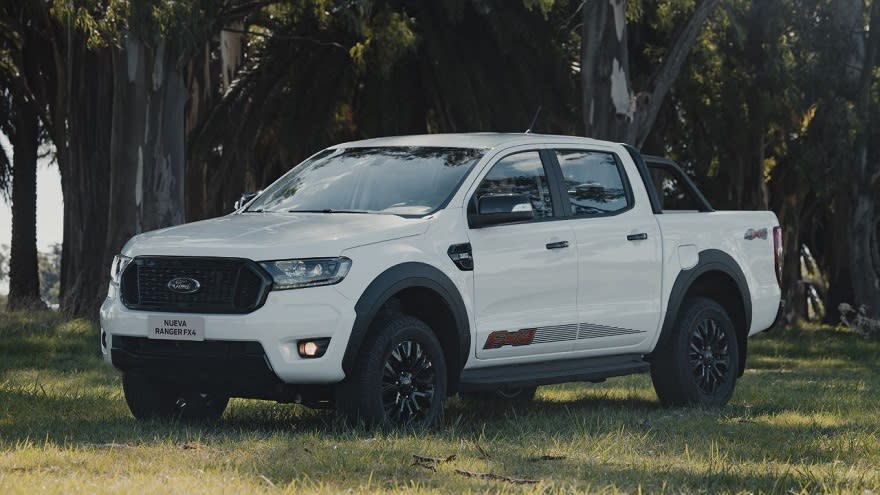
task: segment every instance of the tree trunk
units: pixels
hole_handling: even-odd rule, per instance
[[[586,0],[583,10],[581,61],[582,105],[585,135],[599,139],[625,142],[638,146],[642,145],[650,132],[664,99],[678,75],[705,22],[721,0],[703,0],[699,2],[689,20],[681,27],[658,69],[651,78],[645,91],[635,94],[631,88],[626,23],[626,0]]]
[[[15,133],[13,137],[12,231],[9,271],[9,292],[7,306],[9,310],[18,310],[45,307],[40,297],[40,286],[36,240],[36,182],[39,135],[38,116],[32,102],[28,102],[23,98],[15,98]]]
[[[114,98],[112,115],[110,212],[107,231],[105,265],[122,248],[125,242],[135,234],[182,223],[184,219],[184,111],[187,95],[182,73],[179,68],[176,54],[168,52],[168,45],[161,40],[155,50],[130,33],[123,48],[113,55]]]
[[[144,114],[147,89],[147,80],[144,74],[145,66],[140,61],[143,56],[143,48],[127,43],[125,50],[113,50],[112,58],[113,98],[111,123],[109,205],[107,231],[104,253],[104,266],[110,266],[113,258],[130,238],[142,231],[139,208],[143,201],[142,184],[143,155],[140,145],[145,132],[146,119]],[[104,276],[99,292],[106,289],[106,285],[109,281],[109,271]]]
[[[869,160],[868,148],[870,143],[871,115],[872,98],[871,89],[874,79],[873,75],[880,47],[880,2],[874,1],[871,7],[870,28],[865,48],[865,54],[861,66],[861,72],[854,107],[857,125],[854,151],[853,170],[846,182],[849,186],[850,215],[844,220],[849,224],[850,240],[848,247],[850,275],[853,285],[854,304],[858,307],[864,305],[867,309],[867,314],[872,317],[880,317],[880,267],[875,264],[876,257],[873,253],[877,246],[874,236],[876,221],[876,196],[873,190],[872,183],[876,173],[880,173],[877,163]]]
[[[108,50],[90,51],[82,41],[69,46],[71,59],[69,76],[68,147],[61,169],[61,183],[64,200],[64,240],[62,250],[60,305],[62,312],[70,315],[97,318],[99,305],[107,292],[103,282],[109,269],[103,255],[107,230],[108,198],[110,167],[110,127],[113,92],[110,54]]]
[[[587,0],[583,8],[581,72],[583,115],[586,135],[594,138],[620,141],[622,137],[627,135],[634,118],[635,103],[630,85],[629,60],[627,43],[626,20],[626,0]]]

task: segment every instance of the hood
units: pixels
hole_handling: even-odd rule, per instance
[[[133,257],[141,255],[238,257],[258,261],[279,259],[338,256],[344,249],[422,234],[427,230],[429,220],[425,218],[404,218],[396,215],[336,213],[244,213],[230,215],[149,232],[134,237],[124,247],[123,254]]]

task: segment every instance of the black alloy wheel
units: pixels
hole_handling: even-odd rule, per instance
[[[439,419],[447,393],[447,372],[444,352],[433,330],[423,321],[411,316],[400,314],[393,314],[375,322],[369,335],[360,350],[358,358],[351,371],[343,382],[337,385],[335,402],[338,413],[353,424],[363,423],[367,426],[376,426],[388,429],[431,426]]]
[[[695,327],[691,336],[689,358],[693,372],[693,376],[698,386],[705,394],[710,395],[714,394],[722,384],[729,380],[729,374],[731,369],[728,337],[722,327],[720,322],[712,318],[706,318]]]
[[[435,375],[433,363],[430,356],[418,342],[408,340],[399,343],[386,357],[382,378],[382,399],[384,412],[394,424],[402,425],[424,421],[434,399],[435,393]]]
[[[661,335],[660,340],[650,356],[652,381],[659,398],[664,406],[721,406],[727,403],[732,396],[740,371],[739,342],[735,326],[724,307],[714,300],[702,297],[692,297],[683,302],[676,322],[667,334]]]

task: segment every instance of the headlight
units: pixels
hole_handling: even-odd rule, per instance
[[[336,258],[318,258],[269,261],[259,263],[273,278],[273,290],[279,290],[337,284],[343,280],[351,266],[351,259],[344,257]]]
[[[111,283],[118,285],[120,282],[121,276],[130,262],[131,262],[132,258],[126,256],[120,255],[116,255],[111,265],[110,271],[111,279]]]

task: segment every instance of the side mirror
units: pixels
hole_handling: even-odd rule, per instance
[[[468,218],[470,227],[475,228],[500,224],[529,221],[533,219],[533,208],[528,195],[514,194],[496,194],[482,196],[477,201],[477,213],[469,213]]]
[[[234,209],[236,211],[251,201],[259,193],[255,192],[244,192],[241,196],[234,204]]]

